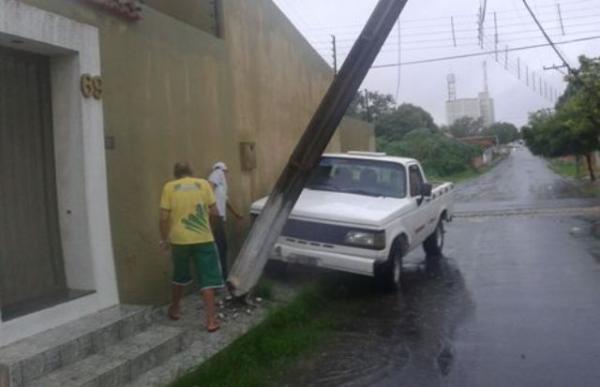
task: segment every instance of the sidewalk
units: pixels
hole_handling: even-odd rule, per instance
[[[157,308],[153,313],[153,320],[155,325],[174,327],[186,330],[185,338],[189,347],[158,367],[146,373],[129,385],[137,387],[164,386],[168,385],[189,372],[225,348],[262,322],[269,312],[274,306],[288,302],[296,294],[294,290],[276,286],[273,300],[252,299],[255,305],[251,306],[245,305],[220,297],[219,306],[219,312],[221,323],[221,329],[214,333],[206,332],[204,326],[204,314],[200,295],[196,293],[185,298],[182,304],[182,319],[178,321],[173,321],[167,318],[167,306]]]

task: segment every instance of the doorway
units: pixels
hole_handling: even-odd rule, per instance
[[[7,48],[0,47],[0,248],[0,305],[4,321],[37,311],[68,297],[58,218],[51,102],[50,63],[48,57]]]

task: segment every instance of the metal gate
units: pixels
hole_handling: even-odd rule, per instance
[[[55,297],[66,290],[65,276],[58,221],[52,122],[49,59],[42,56],[0,47],[0,303],[4,320],[8,317],[7,309],[13,310],[21,306],[34,305],[44,298]]]

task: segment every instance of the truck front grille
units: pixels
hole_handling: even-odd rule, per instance
[[[345,242],[345,236],[350,231],[358,231],[373,232],[373,230],[369,230],[350,227],[326,224],[293,219],[289,219],[282,232],[281,236],[301,240],[312,242],[317,242],[330,245],[347,245]],[[379,248],[362,247],[362,248],[380,250]]]

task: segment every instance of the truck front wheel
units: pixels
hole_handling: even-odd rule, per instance
[[[393,243],[390,252],[388,260],[382,263],[377,269],[375,273],[375,279],[379,288],[385,292],[392,292],[398,289],[400,286],[402,274],[402,270],[403,258],[407,250],[405,242],[401,239],[396,239]]]
[[[440,219],[435,230],[423,243],[423,247],[426,254],[427,259],[434,259],[439,260],[442,256],[442,252],[444,244],[444,236],[445,232],[444,228],[443,219]]]

